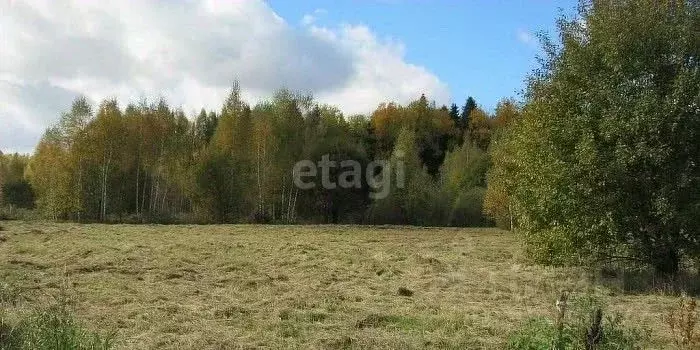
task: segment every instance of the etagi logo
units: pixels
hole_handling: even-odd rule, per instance
[[[315,188],[319,168],[321,173],[321,188],[332,190],[338,187],[346,189],[353,188],[360,189],[362,185],[362,178],[363,174],[368,185],[373,191],[368,196],[373,199],[383,199],[387,197],[391,189],[392,173],[395,173],[396,183],[396,188],[405,188],[405,171],[402,152],[397,152],[394,162],[387,160],[375,160],[369,163],[363,173],[361,163],[355,160],[331,161],[328,154],[322,156],[320,161],[316,163],[310,160],[301,160],[294,165],[293,176],[295,186],[300,189],[307,190]],[[331,169],[339,167],[341,171],[336,180],[331,179]]]

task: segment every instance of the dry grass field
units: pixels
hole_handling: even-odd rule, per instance
[[[512,234],[494,229],[474,229],[332,226],[155,226],[99,225],[5,222],[0,243],[0,279],[17,290],[17,303],[2,303],[7,312],[19,312],[34,305],[50,303],[63,294],[68,296],[77,319],[91,329],[115,333],[117,348],[135,349],[152,348],[228,349],[233,348],[365,349],[370,348],[415,349],[428,348],[453,349],[502,348],[509,333],[528,317],[553,314],[554,302],[560,290],[567,289],[577,293],[593,293],[624,315],[626,324],[649,329],[652,337],[646,348],[669,348],[672,342],[660,317],[676,298],[657,293],[627,294],[595,283],[580,270],[527,265]]]

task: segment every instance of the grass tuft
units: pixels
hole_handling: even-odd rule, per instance
[[[19,321],[14,325],[6,321],[5,317],[0,317],[0,349],[15,349],[50,350],[54,349],[97,350],[105,350],[113,348],[113,336],[103,337],[97,333],[89,332],[76,323],[72,315],[63,306],[55,306],[31,313],[27,318]]]
[[[87,330],[75,321],[73,314],[69,311],[67,298],[63,297],[56,303],[48,307],[41,308],[25,313],[9,308],[9,303],[16,307],[15,302],[20,297],[17,289],[7,284],[3,284],[0,290],[2,308],[0,308],[0,349],[15,350],[51,350],[55,349],[78,350],[105,350],[113,348],[113,335],[105,336]]]
[[[642,331],[624,326],[621,315],[615,314],[604,316],[604,305],[594,297],[589,295],[582,296],[568,300],[564,293],[556,304],[557,310],[555,321],[542,317],[530,318],[518,329],[510,334],[508,345],[508,349],[517,350],[551,349],[555,350],[574,349],[619,350],[636,350],[641,348],[640,344],[645,340]]]

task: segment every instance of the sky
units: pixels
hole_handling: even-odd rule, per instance
[[[467,96],[473,96],[483,108],[491,111],[502,97],[518,97],[527,74],[536,66],[536,56],[540,51],[535,34],[540,31],[553,33],[556,18],[561,13],[573,13],[576,0],[435,0],[324,0],[293,1],[285,0],[97,0],[0,0],[0,151],[31,153],[47,127],[55,123],[76,96],[84,95],[95,105],[105,98],[117,98],[123,107],[129,102],[162,97],[191,116],[202,107],[218,111],[233,81],[239,80],[245,99],[252,104],[263,100],[282,87],[310,93],[320,102],[336,105],[347,115],[370,112],[380,103],[390,101],[406,103],[424,94],[440,105],[454,103],[462,105]]]

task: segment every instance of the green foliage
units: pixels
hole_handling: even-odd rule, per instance
[[[405,129],[415,132],[417,151],[423,164],[431,176],[437,176],[440,166],[443,162],[448,145],[454,145],[460,133],[446,108],[436,108],[434,102],[429,102],[424,95],[405,106],[401,106],[393,103],[380,105],[371,116],[371,123],[376,143],[376,154],[378,158],[390,156],[394,150],[400,133]]]
[[[116,100],[104,100],[94,111],[84,97],[78,97],[56,124],[47,130],[30,160],[26,158],[11,175],[4,165],[0,174],[5,181],[27,181],[4,185],[6,202],[27,207],[32,200],[29,189],[36,194],[37,213],[54,220],[173,223],[188,220],[192,222],[263,222],[386,223],[428,225],[482,225],[488,222],[481,216],[486,158],[482,151],[469,161],[469,148],[456,149],[461,133],[456,122],[458,109],[439,108],[424,95],[404,106],[393,104],[382,105],[370,116],[353,116],[347,120],[336,107],[315,103],[312,96],[281,90],[252,108],[243,101],[240,86],[234,83],[218,114],[201,110],[191,123],[181,110],[172,109],[164,100],[127,105],[122,111]],[[336,164],[329,175],[334,183],[343,174],[342,161],[353,160],[362,166],[361,181],[350,188],[324,186],[319,175],[312,189],[301,190],[295,186],[292,170],[297,162],[304,160],[318,162],[325,157]],[[373,160],[390,160],[390,176],[398,176],[399,164],[407,163],[402,186],[387,186],[388,198],[371,200],[373,190],[367,180],[366,169]],[[470,109],[480,113],[482,125],[489,130],[489,116],[470,99]],[[454,151],[449,161],[444,160],[450,150]]]
[[[92,350],[102,349],[104,350],[113,348],[113,342],[111,337],[104,337],[81,328],[74,320],[71,315],[61,308],[51,308],[34,313],[14,326],[6,322],[0,314],[0,348],[10,350],[18,349],[47,350],[59,349]]]
[[[483,187],[486,185],[485,176],[490,164],[490,159],[487,153],[473,145],[464,144],[448,154],[441,170],[443,183],[447,191],[454,192],[462,190],[467,190],[474,187]]]
[[[512,230],[515,223],[513,203],[509,199],[515,185],[516,168],[513,151],[516,147],[514,138],[510,136],[512,125],[520,120],[521,110],[513,100],[507,99],[499,102],[495,116],[492,122],[493,130],[489,152],[491,164],[486,176],[487,188],[484,198],[484,213],[494,220],[497,226],[504,229]]]
[[[491,122],[492,127],[495,133],[501,132],[501,131],[509,126],[518,119],[520,118],[521,110],[517,103],[514,99],[503,99],[497,103],[495,114]]]
[[[324,105],[314,107],[305,119],[304,128],[304,147],[302,157],[318,164],[325,156],[338,166],[329,169],[329,177],[336,186],[332,188],[324,188],[321,177],[316,177],[312,189],[297,193],[297,199],[300,216],[310,218],[314,221],[327,223],[352,222],[360,222],[368,201],[367,185],[364,176],[352,175],[351,182],[359,181],[359,187],[344,188],[336,183],[341,175],[352,170],[348,167],[343,167],[342,162],[346,160],[353,160],[362,165],[361,174],[369,162],[366,148],[359,136],[365,134],[368,120],[358,119],[347,122],[338,108]]]
[[[0,202],[6,205],[27,209],[32,209],[34,206],[34,193],[32,187],[25,179],[15,182],[7,182],[3,185],[2,198]]]
[[[483,215],[483,205],[485,189],[482,187],[475,187],[456,193],[448,221],[449,226],[475,227],[486,226],[490,226],[491,222]]]
[[[519,329],[510,335],[507,348],[514,350],[548,350],[552,349],[552,342],[557,336],[557,331],[552,321],[546,318],[531,318]],[[569,336],[568,331],[567,334],[558,335],[562,338]]]
[[[233,216],[238,212],[237,199],[240,195],[239,190],[234,181],[236,175],[232,160],[225,155],[217,154],[206,155],[203,159],[197,172],[197,182],[199,190],[199,204],[205,208],[207,212],[212,214],[217,222],[221,223],[230,222],[237,218]]]
[[[492,129],[490,117],[485,111],[477,107],[470,112],[469,121],[467,125],[465,141],[470,144],[475,145],[483,150],[487,150],[491,141]]]
[[[30,160],[28,156],[16,154],[8,155],[3,155],[0,151],[0,206],[8,206],[29,209],[33,208],[35,204],[35,197],[34,192],[30,185],[25,178],[25,170]]]
[[[382,175],[391,177],[390,189],[380,189],[389,195],[385,198],[380,198],[375,200],[369,210],[369,222],[376,224],[398,224],[405,223],[426,226],[432,226],[441,225],[444,221],[444,217],[447,212],[444,201],[441,200],[442,194],[438,184],[428,173],[424,167],[418,153],[417,134],[409,128],[403,128],[400,133],[388,167]]]
[[[212,112],[208,114],[204,109],[202,109],[196,120],[194,125],[195,131],[194,131],[196,140],[200,146],[208,144],[213,137],[217,127],[218,123],[218,118],[216,114]]]
[[[104,336],[99,333],[88,330],[76,321],[70,309],[70,302],[63,289],[57,299],[49,305],[28,309],[19,303],[22,299],[21,288],[14,284],[5,281],[0,283],[0,349],[5,350],[26,349],[51,350],[55,349],[76,350],[102,350],[113,348],[114,342],[113,335]]]
[[[253,187],[253,160],[251,154],[252,137],[251,132],[252,127],[251,110],[241,99],[239,86],[235,83],[222,108],[221,116],[217,122],[211,141],[207,148],[200,154],[198,167],[196,171],[197,197],[197,203],[205,207],[206,211],[212,214],[218,223],[239,221],[253,211],[252,191],[245,191]]]
[[[661,2],[647,0],[613,2],[597,1],[581,3],[579,18],[562,18],[559,22],[561,45],[545,40],[546,57],[542,68],[533,75],[529,83],[523,114],[494,146],[494,169],[488,178],[502,198],[487,197],[487,202],[506,204],[514,215],[520,233],[538,261],[550,263],[591,263],[617,256],[630,257],[650,264],[662,273],[673,274],[678,271],[681,259],[698,255],[700,220],[700,170],[695,159],[700,159],[698,106],[700,93],[700,72],[697,68],[698,49],[696,28],[700,12],[697,2]],[[501,215],[489,204],[494,215]]]
[[[485,226],[489,224],[489,220],[483,215],[483,207],[485,187],[485,175],[490,164],[488,154],[472,144],[465,143],[447,155],[441,170],[442,178],[442,195],[450,201],[449,216],[444,224],[452,226]]]
[[[466,101],[464,106],[462,107],[459,124],[459,127],[463,130],[467,128],[470,122],[471,113],[478,107],[475,100],[473,97],[469,96]]]
[[[23,349],[42,350],[64,349],[69,350],[106,350],[114,347],[113,338],[109,336],[105,337],[99,334],[84,329],[75,320],[65,305],[56,305],[29,314],[18,320],[11,320],[9,316],[0,310],[0,349],[7,350],[19,350]]]
[[[454,124],[457,128],[460,124],[460,116],[459,107],[455,104],[453,103],[449,109],[449,113],[450,117],[454,123]]]
[[[609,317],[604,317],[603,306],[596,299],[589,296],[584,296],[570,300],[570,309],[560,325],[547,318],[539,317],[529,319],[518,329],[509,336],[507,348],[515,350],[546,350],[555,349],[559,350],[578,349],[619,350],[626,349],[632,350],[641,349],[641,344],[644,339],[640,331],[623,326],[620,314]],[[603,317],[597,320],[595,315],[600,312]],[[590,336],[598,333],[602,335],[598,337]],[[596,347],[590,347],[593,343]]]

